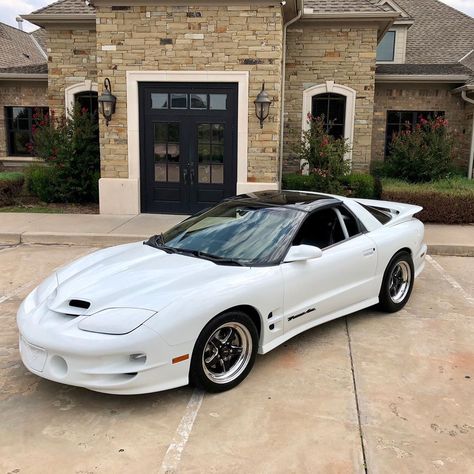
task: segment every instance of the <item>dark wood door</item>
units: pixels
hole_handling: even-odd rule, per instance
[[[224,198],[234,195],[236,191],[237,169],[237,84],[161,83],[143,83],[140,88],[141,192],[142,212],[177,213],[187,214],[196,212],[212,205]]]

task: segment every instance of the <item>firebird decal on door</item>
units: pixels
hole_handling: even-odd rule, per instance
[[[311,308],[303,312],[296,315],[291,316],[288,318],[288,322],[298,318],[314,311],[315,311],[315,308]]]

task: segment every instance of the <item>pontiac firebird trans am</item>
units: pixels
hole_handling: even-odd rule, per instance
[[[185,220],[170,230],[147,241],[117,246],[95,252],[58,270],[28,295],[19,308],[17,319],[20,335],[20,349],[23,363],[33,373],[50,380],[112,394],[139,394],[174,388],[191,383],[212,392],[220,392],[235,387],[249,374],[258,352],[263,355],[306,329],[377,304],[382,311],[399,311],[409,299],[415,277],[423,270],[426,251],[423,223],[413,217],[422,207],[404,204],[292,191],[264,191],[232,198]]]

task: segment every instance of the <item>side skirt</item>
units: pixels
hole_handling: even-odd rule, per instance
[[[325,316],[309,322],[290,331],[260,347],[258,353],[261,354],[266,354],[278,346],[295,336],[305,331],[314,327],[338,318],[361,310],[377,304],[379,301],[378,295],[377,297],[371,298]]]

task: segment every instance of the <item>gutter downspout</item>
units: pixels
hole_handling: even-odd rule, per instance
[[[282,186],[283,160],[284,138],[284,122],[285,100],[285,88],[286,82],[285,78],[286,72],[286,49],[287,29],[290,25],[294,23],[300,19],[302,15],[302,8],[297,9],[297,15],[293,18],[283,25],[283,34],[282,45],[283,49],[282,54],[281,91],[280,95],[281,99],[280,124],[280,136],[279,165],[279,190]]]
[[[472,173],[473,175],[474,155],[474,114],[473,112],[472,128],[471,139],[470,154],[469,158],[468,175],[468,179],[473,179]],[[467,96],[467,92],[465,88],[461,91],[461,95],[463,99],[463,100],[469,103],[474,104],[474,99],[472,99]]]

